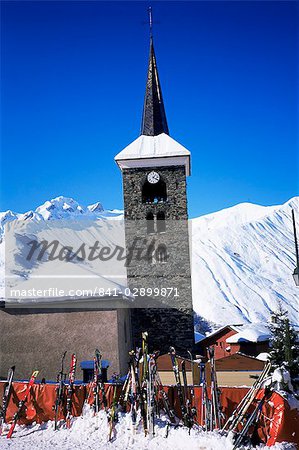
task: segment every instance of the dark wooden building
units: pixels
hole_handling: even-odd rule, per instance
[[[264,333],[246,333],[246,329],[250,329],[251,325],[228,325],[217,330],[198,342],[196,345],[196,352],[206,357],[207,355],[207,347],[214,346],[215,352],[215,359],[223,358],[232,355],[236,353],[240,353],[251,356],[257,356],[261,353],[269,352],[269,334]]]
[[[235,353],[230,356],[224,357],[216,360],[216,367],[218,383],[219,386],[251,386],[258,377],[264,368],[265,362],[258,359],[254,357],[240,353]]]

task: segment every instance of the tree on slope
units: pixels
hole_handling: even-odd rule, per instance
[[[280,303],[277,310],[271,314],[271,320],[269,324],[269,328],[271,333],[270,344],[270,360],[274,369],[279,368],[284,368],[289,371],[292,381],[295,381],[299,376],[299,346],[297,333],[291,325],[289,320],[287,311],[284,311]]]

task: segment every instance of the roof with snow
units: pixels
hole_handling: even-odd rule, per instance
[[[230,337],[226,341],[227,343],[232,344],[244,342],[255,342],[253,343],[269,341],[270,337],[270,332],[266,325],[259,323],[251,323],[253,324],[244,325],[240,328],[239,332]]]
[[[263,342],[268,341],[270,337],[270,333],[267,325],[260,323],[252,323],[250,324],[240,324],[226,325],[214,331],[206,336],[201,340],[197,341],[200,342],[205,341],[217,336],[219,334],[223,333],[225,330],[230,331],[235,331],[235,334],[227,338],[226,341],[229,344],[233,344],[243,342]]]
[[[263,353],[259,353],[256,358],[257,359],[262,360],[260,361],[265,361],[265,362],[269,360],[270,356],[269,353],[265,352],[261,352]]]
[[[141,135],[118,154],[115,156],[115,160],[118,161],[126,159],[153,158],[169,157],[178,156],[186,157],[190,157],[190,152],[184,147],[168,135],[164,133],[157,136],[147,136]]]
[[[221,333],[227,329],[228,331],[232,330],[238,332],[239,330],[237,327],[243,326],[239,324],[240,325],[226,325],[219,328],[203,337],[202,341],[203,340],[209,339],[216,336]]]
[[[184,147],[168,135],[163,133],[156,136],[149,136],[141,135],[124,149],[116,155],[115,160],[121,169],[133,167],[146,167],[178,165],[184,165],[186,168],[186,174],[190,176],[190,151]],[[157,160],[159,157],[159,163]]]

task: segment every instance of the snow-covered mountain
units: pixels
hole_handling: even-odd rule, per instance
[[[10,210],[0,213],[0,237],[2,234],[6,223],[17,219],[24,220],[28,220],[30,219],[37,222],[43,220],[47,221],[50,220],[85,219],[90,220],[100,218],[123,218],[123,210],[105,210],[100,202],[85,207],[81,206],[78,202],[71,198],[60,196],[48,201],[47,201],[33,211],[31,210],[23,214],[15,213]]]
[[[256,322],[263,322],[268,320],[270,312],[276,309],[279,301],[289,311],[292,322],[299,323],[299,309],[298,296],[299,292],[294,283],[292,275],[295,265],[295,255],[293,231],[291,217],[291,208],[295,210],[297,217],[299,213],[299,197],[295,197],[283,205],[266,207],[245,203],[207,215],[192,220],[192,279],[194,306],[196,311],[207,320],[218,324]]]
[[[299,215],[299,197],[295,197],[283,205],[266,207],[248,203],[244,203],[207,215],[192,220],[192,276],[193,298],[195,311],[204,319],[218,325],[238,323],[263,322],[268,320],[270,312],[276,309],[279,300],[289,312],[292,322],[299,323],[298,288],[295,287],[292,277],[295,261],[291,211],[292,207]],[[37,208],[24,214],[17,214],[10,211],[0,214],[0,237],[6,223],[17,219],[33,222],[75,219],[76,220],[86,219],[90,221],[106,218],[120,219],[124,216],[122,210],[105,210],[100,202],[84,207],[73,199],[60,196],[45,203]],[[3,242],[0,246],[1,265],[3,269],[4,247]]]

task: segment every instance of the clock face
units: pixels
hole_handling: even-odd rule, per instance
[[[147,179],[149,183],[153,184],[157,183],[160,179],[160,175],[157,172],[153,171],[148,174]]]

